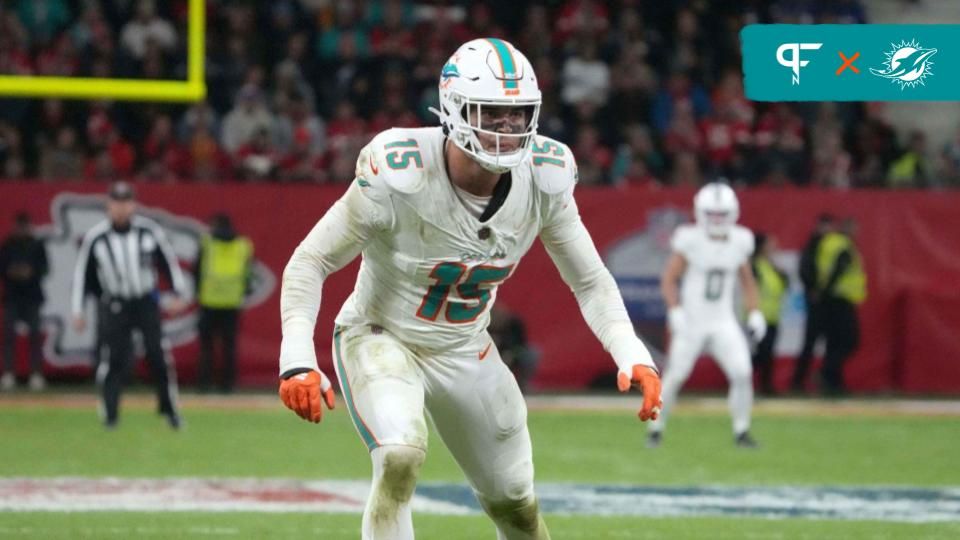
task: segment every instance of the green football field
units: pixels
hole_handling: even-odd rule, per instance
[[[822,405],[811,400],[758,405],[753,430],[763,447],[753,451],[734,448],[721,400],[679,407],[659,450],[644,449],[642,426],[620,400],[617,405],[575,410],[552,404],[531,405],[530,422],[538,484],[584,484],[629,490],[631,486],[657,486],[682,493],[686,487],[774,488],[786,486],[815,490],[821,487],[874,489],[918,488],[960,497],[960,469],[957,465],[960,419],[955,410],[914,413],[910,409],[870,401],[863,406]],[[303,422],[268,395],[227,398],[184,396],[185,430],[173,433],[152,410],[150,396],[138,395],[124,403],[120,428],[108,433],[98,425],[93,395],[0,396],[0,474],[6,481],[119,477],[133,479],[172,478],[232,479],[365,480],[370,474],[366,451],[350,424],[343,403],[318,426]],[[359,538],[360,514],[318,512],[72,511],[67,501],[59,511],[0,510],[0,538]],[[929,522],[859,520],[856,515],[835,519],[738,515],[723,517],[714,512],[680,516],[588,515],[563,512],[546,515],[553,538],[802,538],[873,539],[960,538],[960,513],[952,520]],[[421,512],[414,515],[419,539],[495,538],[491,524],[481,515],[449,515]],[[422,476],[424,484],[462,484],[464,479],[440,441],[434,438]]]

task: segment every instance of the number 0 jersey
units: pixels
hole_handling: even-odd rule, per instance
[[[518,263],[539,235],[568,285],[573,289],[587,322],[621,367],[637,364],[653,365],[648,353],[635,334],[612,276],[605,268],[579,216],[573,193],[577,168],[569,147],[546,137],[536,136],[530,161],[510,171],[512,185],[500,208],[483,223],[465,208],[447,174],[444,150],[446,138],[440,128],[390,129],[376,136],[359,154],[355,181],[302,242],[285,270],[281,298],[284,338],[281,350],[281,372],[298,367],[317,367],[312,350],[312,331],[319,303],[321,280],[362,253],[362,261],[355,288],[336,318],[341,325],[374,324],[384,327],[410,346],[435,351],[449,350],[469,342],[486,329],[498,286],[516,270]]]
[[[754,248],[754,236],[748,229],[738,225],[733,226],[727,236],[721,239],[711,238],[703,227],[695,225],[681,225],[675,230],[671,242],[673,251],[683,256],[687,262],[687,267],[682,279],[680,303],[687,317],[704,322],[725,320],[736,317],[734,306],[734,292],[738,278],[738,269],[749,260]]]

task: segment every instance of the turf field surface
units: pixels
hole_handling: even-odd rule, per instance
[[[763,446],[755,452],[734,448],[723,399],[685,399],[672,419],[661,449],[643,448],[643,427],[632,414],[632,400],[564,396],[532,398],[530,417],[538,485],[582,484],[625,493],[628,505],[637,490],[649,489],[690,494],[692,490],[808,489],[817,498],[824,488],[854,491],[863,486],[877,493],[917,488],[917,493],[942,493],[937,501],[960,494],[960,469],[953,464],[960,427],[960,412],[954,401],[857,401],[776,400],[758,403],[753,432]],[[87,479],[260,479],[265,482],[350,480],[362,487],[370,472],[366,453],[341,405],[318,426],[307,424],[284,409],[272,395],[231,397],[183,396],[186,429],[173,433],[155,413],[151,396],[134,394],[125,399],[120,427],[107,433],[97,422],[94,395],[20,394],[0,396],[0,432],[8,443],[0,446],[0,477],[52,481],[65,477]],[[325,538],[358,538],[359,515],[322,512],[47,512],[1,511],[0,538],[67,538],[178,537],[293,538],[312,531]],[[705,508],[703,516],[670,517],[581,515],[568,508],[547,515],[554,538],[949,538],[960,536],[960,515],[956,520],[920,523],[800,517],[711,517]],[[455,516],[418,512],[415,517],[419,538],[492,538],[491,526],[482,515]],[[441,443],[433,437],[422,476],[426,493],[436,485],[463,490],[463,477]]]

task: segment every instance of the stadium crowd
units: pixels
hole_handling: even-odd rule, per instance
[[[740,69],[739,29],[752,22],[861,23],[867,18],[860,0],[746,0],[737,2],[560,0],[549,2],[415,2],[404,0],[277,0],[269,2],[208,0],[206,47],[207,100],[190,106],[98,101],[0,99],[0,178],[218,182],[223,181],[350,182],[358,149],[385,128],[438,125],[427,107],[437,104],[437,79],[444,62],[460,43],[476,37],[499,36],[516,44],[533,62],[544,97],[539,132],[570,144],[578,158],[581,185],[696,185],[721,174],[742,185],[816,185],[842,189],[864,187],[947,187],[960,184],[960,134],[943,148],[930,148],[923,131],[897,132],[880,103],[755,103],[745,98]],[[14,0],[0,3],[0,74],[172,79],[185,78],[187,1]]]

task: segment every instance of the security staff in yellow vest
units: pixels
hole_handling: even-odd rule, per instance
[[[843,364],[859,345],[859,326],[856,309],[866,298],[866,278],[860,255],[853,241],[856,224],[852,219],[847,219],[839,231],[826,234],[819,245],[816,260],[820,299],[826,340],[826,351],[822,368],[822,391],[827,395],[836,396],[846,394],[846,389],[843,378]]]
[[[755,236],[755,249],[751,261],[751,265],[758,287],[760,309],[767,323],[767,332],[757,346],[753,356],[754,370],[758,377],[759,394],[771,396],[776,394],[773,382],[773,371],[774,351],[782,302],[789,285],[787,274],[774,265],[771,258],[777,247],[775,238],[758,232]]]
[[[250,285],[253,249],[251,242],[247,238],[236,235],[229,217],[223,214],[218,214],[212,218],[210,234],[203,237],[195,271],[198,285],[198,302],[201,309],[198,326],[201,344],[201,352],[198,373],[198,386],[201,392],[209,391],[214,364],[214,342],[220,339],[223,364],[218,386],[223,393],[231,392],[235,381],[236,363],[236,339],[239,313]]]

